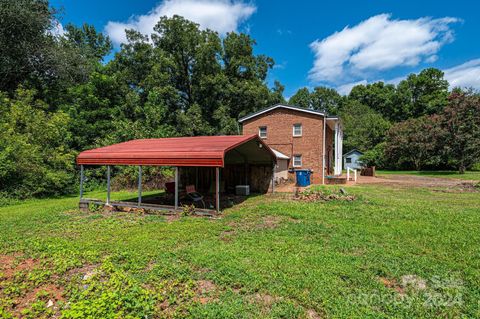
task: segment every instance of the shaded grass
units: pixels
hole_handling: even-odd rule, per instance
[[[86,316],[88,311],[93,311],[93,317],[109,317],[120,312],[120,317],[144,317],[277,318],[295,318],[315,314],[321,317],[351,318],[474,317],[480,316],[480,236],[478,229],[480,218],[480,193],[440,193],[420,188],[399,190],[377,186],[353,186],[346,189],[360,198],[353,202],[305,203],[291,200],[286,195],[269,195],[252,197],[240,205],[225,211],[223,220],[187,217],[171,222],[158,215],[83,213],[76,210],[78,199],[74,197],[45,200],[32,200],[0,209],[0,251],[5,254],[19,253],[46,261],[38,273],[49,272],[47,276],[38,275],[36,281],[23,279],[14,284],[22,291],[45,282],[58,282],[65,286],[66,299],[71,301],[70,308],[63,311],[65,317]],[[427,290],[407,289],[404,295],[382,283],[382,279],[400,283],[405,275],[416,275],[427,282]],[[70,272],[86,265],[98,265],[99,273],[87,281],[89,289],[82,290],[83,280],[69,277]],[[205,296],[198,291],[199,281],[210,281],[215,288]],[[14,299],[16,294],[1,294],[0,309]],[[119,200],[134,197],[134,193],[114,193],[114,198]],[[88,197],[105,198],[104,193],[92,193]],[[4,279],[2,285],[12,285]]]

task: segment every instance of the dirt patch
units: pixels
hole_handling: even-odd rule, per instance
[[[316,310],[310,309],[306,311],[307,318],[310,319],[319,319],[323,318],[315,311]]]
[[[290,183],[285,183],[280,185],[276,185],[275,188],[275,192],[282,193],[291,193],[295,191],[296,186],[294,182],[288,182]]]
[[[172,222],[176,221],[180,219],[180,215],[178,214],[169,214],[167,215],[163,215],[167,222],[171,223]]]
[[[211,281],[209,280],[201,280],[197,281],[196,295],[193,300],[202,304],[206,304],[213,301],[213,300],[217,300],[215,294],[218,290],[217,286]]]
[[[221,241],[227,242],[231,241],[236,232],[232,229],[228,230],[226,230],[221,233],[220,236],[219,235]]]
[[[59,315],[60,306],[57,304],[60,302],[64,303],[63,288],[50,282],[35,287],[29,284],[21,287],[16,287],[19,289],[17,297],[10,300],[11,306],[6,310],[12,312],[10,313],[17,317],[22,317],[22,312],[26,310],[31,310],[34,303],[43,302],[46,309],[53,311],[55,315]],[[0,255],[0,272],[3,274],[1,279],[3,284],[10,285],[15,282],[17,274],[28,273],[41,268],[41,260],[32,258],[23,259],[18,255]],[[3,293],[0,290],[0,295]]]
[[[282,297],[278,297],[267,294],[264,294],[258,293],[253,296],[253,300],[258,303],[262,304],[263,306],[268,307],[270,308],[274,303],[279,301],[283,299]]]
[[[282,220],[282,218],[278,216],[272,216],[271,215],[263,217],[262,222],[261,224],[258,224],[256,228],[259,229],[274,229],[278,227]]]
[[[207,294],[217,289],[216,285],[211,281],[209,280],[199,280],[197,283],[197,292],[199,292],[201,294]]]
[[[427,289],[427,281],[418,276],[412,274],[408,274],[401,277],[400,282],[393,278],[379,277],[379,281],[386,287],[394,290],[398,293],[402,295],[409,291],[421,291]]]
[[[0,255],[0,269],[6,268],[6,267],[11,265],[15,261],[16,257],[17,256],[7,255]]]
[[[29,309],[32,304],[37,301],[40,300],[45,302],[45,307],[58,311],[59,309],[58,303],[61,302],[63,303],[65,300],[63,296],[64,288],[53,284],[47,284],[36,288],[30,291],[20,298],[15,301],[14,315],[20,316],[23,310]]]
[[[99,265],[95,264],[86,264],[84,266],[72,269],[68,272],[66,277],[70,280],[74,277],[79,277],[83,280],[87,280],[94,276],[97,272]]]
[[[15,268],[12,267],[14,262],[15,262],[16,258],[15,256],[7,255],[0,255],[0,279],[9,279],[13,276],[15,272]]]
[[[402,276],[401,281],[402,287],[412,289],[417,291],[420,290],[424,290],[427,288],[427,284],[425,280],[418,276],[409,274],[411,275],[406,275]]]
[[[156,264],[154,261],[150,261],[145,268],[145,271],[148,272],[152,271],[154,268]]]
[[[433,177],[422,176],[402,175],[398,175],[381,175],[377,177],[360,176],[357,181],[357,184],[379,184],[388,186],[392,186],[404,188],[409,187],[426,187],[431,188],[435,187],[450,188],[456,188],[464,184],[470,184],[474,185],[476,181],[468,181],[456,179]]]
[[[452,193],[465,193],[480,192],[480,183],[463,182],[453,187],[451,187],[444,189],[439,189],[433,190],[437,192]]]
[[[4,280],[8,280],[12,278],[16,273],[21,272],[28,272],[38,267],[40,260],[31,258],[24,259],[20,259],[19,255],[0,255],[0,271]]]
[[[393,278],[379,277],[379,281],[386,287],[394,290],[398,293],[402,295],[405,294],[405,290],[403,286],[399,284],[395,278]]]
[[[221,240],[226,242],[231,241],[238,231],[254,231],[272,229],[279,227],[284,218],[280,216],[269,215],[261,218],[261,219],[257,217],[253,218],[246,218],[239,222],[235,221],[228,222],[227,224],[231,229],[224,230],[219,236]]]

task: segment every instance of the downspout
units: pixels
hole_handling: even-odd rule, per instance
[[[326,120],[327,116],[326,114],[326,110],[324,110],[324,114],[323,133],[323,142],[322,149],[323,147],[322,154],[322,185],[326,184],[325,183],[325,153],[326,147],[325,149],[326,135]]]

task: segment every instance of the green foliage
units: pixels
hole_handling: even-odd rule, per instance
[[[195,210],[195,205],[193,204],[189,205],[183,205],[182,208],[182,216],[190,216],[194,214]]]
[[[418,75],[414,74],[409,75],[406,80],[401,81],[397,87],[398,101],[402,106],[404,115],[401,120],[413,117],[418,117],[424,115],[431,115],[442,111],[447,104],[448,90],[448,83],[444,78],[443,72],[437,69],[429,68],[421,71]]]
[[[113,131],[114,127],[114,120],[118,114],[115,106],[123,100],[120,95],[114,78],[105,74],[95,72],[91,74],[88,82],[69,89],[67,103],[63,108],[66,113],[68,113],[71,119],[69,130],[72,135],[71,147],[79,151],[98,145],[100,141]]]
[[[455,92],[450,96],[448,105],[442,113],[440,118],[441,124],[441,128],[444,134],[438,141],[441,145],[446,153],[447,158],[457,167],[460,173],[464,173],[467,168],[478,162],[480,155],[480,95],[469,92]]]
[[[78,151],[133,139],[178,136],[240,134],[238,118],[276,103],[284,103],[284,86],[278,81],[269,89],[266,79],[274,63],[272,58],[254,52],[256,41],[246,34],[231,32],[222,37],[212,30],[203,30],[197,24],[179,16],[160,17],[151,36],[127,29],[127,41],[107,64],[104,57],[111,52],[112,46],[110,39],[90,25],[66,25],[64,35],[53,34],[53,27],[58,24],[56,13],[46,0],[0,0],[0,81],[2,138],[0,144],[0,193],[2,198],[63,193],[72,191],[74,183],[73,156]],[[391,124],[425,115],[442,114],[447,104],[448,84],[440,70],[426,69],[417,74],[412,74],[396,86],[381,82],[354,87],[348,97],[341,96],[334,89],[320,86],[313,89],[302,88],[290,99],[289,103],[341,116],[344,124],[345,150],[356,148],[367,152],[368,162],[382,162],[382,158],[373,158],[381,153],[379,143],[383,143]],[[467,115],[465,124],[459,117],[454,124],[443,121],[443,135],[450,144],[438,143],[427,152],[434,154],[426,165],[469,167],[478,159],[475,122]],[[459,101],[460,113],[452,107],[444,112],[444,119],[470,114]],[[130,181],[133,173],[127,169],[119,169],[120,180]],[[105,176],[91,173],[89,186],[99,185],[98,179]],[[397,151],[393,165],[416,165],[400,159]]]
[[[304,87],[305,88],[300,88],[294,95],[290,97],[289,102],[289,104],[306,108],[310,108],[311,106],[310,92],[309,92],[308,88]]]
[[[245,34],[229,33],[223,38],[211,30],[201,30],[197,24],[178,16],[160,18],[151,39],[135,31],[127,31],[127,41],[108,64],[102,65],[103,58],[109,53],[112,47],[110,40],[91,25],[85,24],[80,27],[67,24],[65,35],[53,35],[49,30],[57,23],[55,14],[46,1],[22,0],[17,2],[3,1],[1,8],[0,45],[5,49],[0,52],[2,77],[0,88],[8,94],[3,101],[1,121],[5,138],[1,141],[0,192],[15,196],[44,195],[71,191],[74,184],[72,170],[73,152],[138,138],[224,134],[239,134],[237,119],[241,116],[274,103],[283,102],[283,87],[277,80],[271,90],[266,85],[267,74],[275,62],[269,57],[253,54],[255,41]],[[28,92],[28,100],[17,98],[22,107],[17,111],[6,98],[15,94],[15,90],[21,83]],[[89,185],[96,185],[94,179],[103,177],[91,173]],[[119,174],[126,174],[130,170],[119,170]],[[29,104],[43,105],[28,108]],[[33,168],[24,169],[27,164]]]
[[[152,292],[144,288],[137,282],[115,267],[110,261],[106,261],[93,275],[84,282],[87,288],[77,290],[72,293],[70,303],[68,309],[64,310],[61,318],[69,319],[82,318],[124,318],[128,319],[153,317],[155,307],[155,300]]]
[[[69,116],[62,112],[47,112],[48,106],[41,101],[33,98],[35,91],[18,89],[14,98],[10,99],[5,96],[0,97],[0,190],[8,190],[10,195],[22,197],[33,195],[40,196],[61,194],[67,191],[72,191],[74,171],[73,165],[74,153],[67,147],[71,136],[68,130]]]
[[[374,166],[377,168],[381,169],[387,167],[387,163],[390,163],[386,160],[385,155],[385,142],[381,142],[374,146],[373,148],[366,151],[363,154],[359,159],[362,164],[369,167]]]
[[[52,36],[47,32],[51,29],[51,25],[54,18],[54,13],[49,7],[47,0],[20,0],[16,1],[6,0],[0,0],[0,7],[0,91],[5,91],[13,94],[19,85],[28,81],[39,81],[42,79],[48,82],[52,79],[52,75],[56,73],[56,64],[52,54],[51,45],[53,41]]]
[[[104,35],[103,33],[97,32],[94,26],[84,23],[81,28],[69,23],[65,28],[65,36],[61,39],[65,44],[78,50],[85,55],[87,59],[95,61],[101,61],[105,56],[109,54],[112,48],[112,44],[109,38]]]
[[[477,162],[480,155],[480,121],[478,115],[480,111],[480,97],[470,92],[457,91],[451,94],[447,106],[438,115],[426,116],[411,119],[395,124],[389,131],[385,152],[389,163],[397,167],[417,170],[428,167],[445,167],[454,166],[462,173]]]
[[[385,147],[385,151],[388,162],[395,167],[399,167],[405,169],[412,169],[419,170],[429,165],[433,166],[440,161],[437,143],[442,135],[439,131],[438,125],[439,121],[438,117],[432,116],[425,116],[411,119],[395,124],[390,130],[388,136],[388,141]]]
[[[377,82],[371,84],[354,86],[349,94],[348,99],[360,102],[360,103],[369,107],[380,114],[387,119],[391,121],[395,121],[403,117],[403,112],[402,105],[398,103],[396,95],[396,89],[394,85],[390,84],[386,84],[383,82]]]
[[[383,142],[391,124],[378,113],[372,110],[371,108],[356,101],[348,101],[346,105],[341,109],[340,116],[342,120],[344,129],[344,143],[343,141],[345,152],[355,148],[359,149],[361,151],[366,151],[375,147],[379,143]]]
[[[411,74],[396,86],[382,82],[378,82],[365,85],[358,85],[352,88],[348,98],[359,102],[369,107],[391,121],[398,122],[411,118],[415,118],[424,115],[429,115],[437,113],[443,110],[447,103],[448,89],[448,83],[443,77],[443,72],[437,69],[430,68],[422,70],[419,74]]]
[[[345,100],[335,89],[324,87],[315,87],[311,93],[307,88],[301,88],[290,98],[289,102],[290,104],[322,111],[325,110],[329,114],[337,115],[340,111],[344,104]]]

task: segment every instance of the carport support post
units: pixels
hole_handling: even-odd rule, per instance
[[[83,197],[83,190],[84,174],[84,166],[82,165],[80,165],[80,199],[84,198]]]
[[[198,167],[196,167],[195,170],[195,189],[198,190]]]
[[[220,211],[220,195],[219,197],[220,189],[220,176],[219,167],[216,167],[216,188],[215,192],[216,204],[216,210],[218,214]]]
[[[142,166],[139,166],[138,184],[138,207],[140,207],[142,202]]]
[[[272,193],[274,193],[275,183],[274,176],[275,178],[275,166],[277,165],[273,164],[272,169]]]
[[[107,197],[106,204],[109,205],[110,205],[110,195],[111,189],[110,185],[111,175],[111,170],[109,164],[107,167]]]
[[[178,204],[178,187],[179,187],[178,183],[179,179],[178,172],[178,167],[175,167],[175,210],[177,210],[179,205]]]

